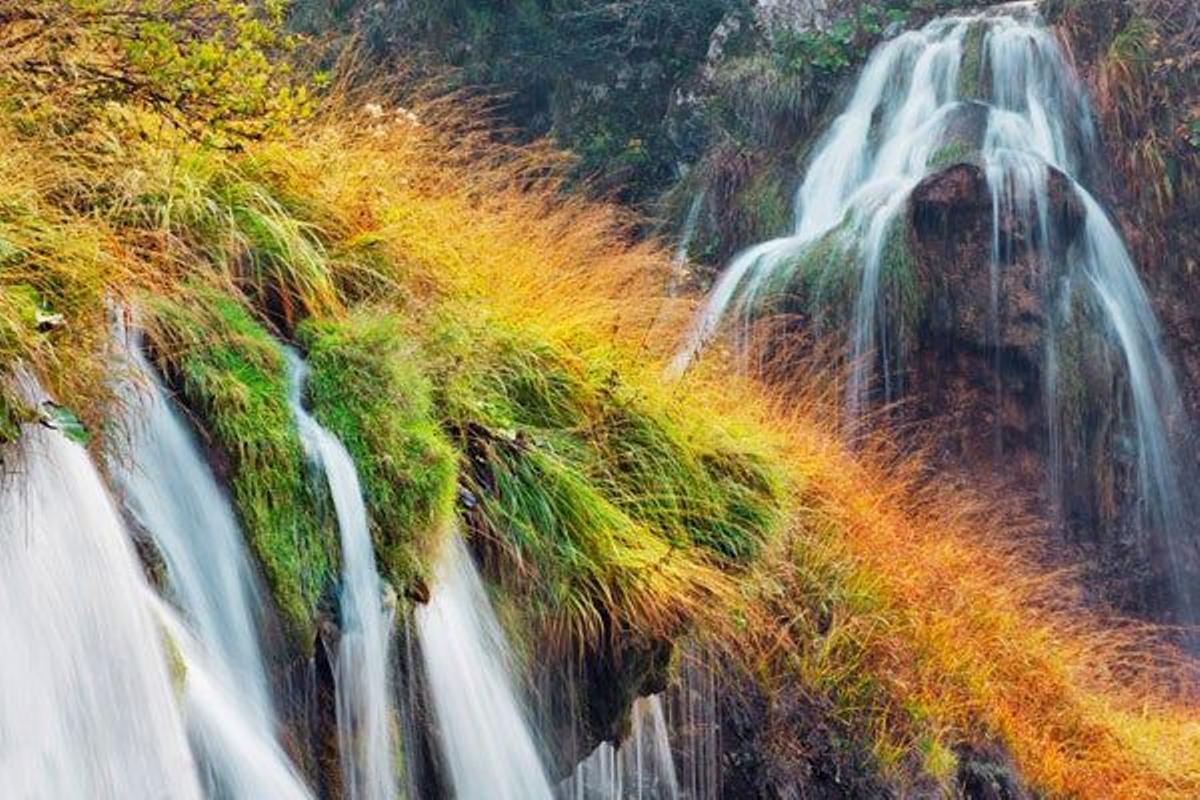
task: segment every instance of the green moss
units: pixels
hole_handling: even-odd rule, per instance
[[[36,290],[25,284],[7,285],[0,285],[0,365],[11,364],[35,346],[37,335],[38,298]]]
[[[431,386],[422,369],[418,353],[393,318],[362,313],[345,321],[305,322],[297,333],[307,351],[312,371],[308,383],[309,398],[316,416],[342,441],[356,461],[372,524],[372,532],[382,572],[403,592],[426,582],[437,534],[445,530],[452,516],[457,481],[457,457],[432,415]]]
[[[859,261],[861,257],[848,215],[839,228],[829,232],[799,255],[794,267],[794,284],[804,294],[811,317],[833,325],[849,322],[860,279]]]
[[[173,636],[164,628],[160,628],[160,636],[171,682],[177,699],[182,698],[186,686],[188,666]]]
[[[21,434],[21,425],[34,420],[35,414],[5,386],[0,383],[0,445],[8,444],[17,441]]]
[[[260,563],[293,643],[307,653],[314,641],[314,618],[319,599],[336,574],[336,535],[320,522],[319,506],[288,403],[286,367],[279,345],[258,325],[241,302],[208,289],[195,289],[181,302],[155,298],[148,305],[152,337],[161,362],[218,447],[228,457],[233,498],[249,542]]]
[[[791,207],[792,203],[791,193],[783,176],[778,170],[768,170],[756,176],[738,196],[736,202],[740,213],[745,217],[756,239],[765,239],[786,234],[791,228],[793,223]]]
[[[898,327],[903,337],[910,338],[915,335],[915,330],[925,309],[925,297],[917,272],[917,260],[912,248],[909,236],[908,214],[902,210],[891,222],[885,236],[881,258],[881,285],[887,294],[889,316]]]
[[[960,138],[955,138],[940,146],[929,158],[926,169],[930,172],[935,172],[954,164],[962,163],[969,160],[977,152],[975,147],[970,143]]]
[[[974,22],[968,29],[963,40],[957,90],[960,99],[969,100],[984,100],[983,89],[986,61],[986,42],[988,26],[984,21]]]

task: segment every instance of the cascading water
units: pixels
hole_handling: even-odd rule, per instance
[[[463,800],[550,800],[552,793],[544,767],[510,677],[508,649],[469,552],[457,535],[447,544],[435,574],[430,602],[415,612],[425,674],[437,721],[439,742],[455,796]]]
[[[1059,380],[1071,355],[1060,346],[1056,329],[1084,321],[1066,318],[1078,302],[1089,309],[1118,358],[1131,405],[1137,465],[1137,505],[1141,528],[1163,539],[1174,571],[1182,561],[1176,552],[1187,533],[1188,501],[1172,439],[1179,440],[1186,421],[1171,365],[1162,350],[1158,322],[1127,250],[1108,215],[1085,186],[1087,169],[1100,161],[1087,96],[1032,3],[1015,3],[977,14],[945,18],[881,44],[868,60],[848,105],[819,142],[797,196],[793,235],[756,245],[737,256],[720,277],[670,371],[682,373],[727,315],[746,327],[772,291],[793,280],[805,257],[832,240],[853,259],[828,259],[823,270],[858,269],[851,277],[856,295],[850,314],[846,408],[852,422],[876,399],[895,400],[902,368],[895,310],[889,310],[883,290],[889,243],[917,183],[943,166],[950,141],[974,118],[984,114],[984,135],[974,144],[992,192],[994,228],[990,282],[993,336],[999,343],[1001,319],[1002,222],[1011,216],[1020,219],[1041,259],[1048,259],[1054,233],[1048,217],[1051,172],[1060,175],[1082,209],[1081,232],[1066,246],[1061,278],[1044,287],[1046,307],[1055,310],[1041,368],[1049,432],[1050,481],[1061,481],[1064,416]],[[975,66],[964,63],[967,37],[982,34],[981,58]],[[1187,607],[1190,593],[1176,571],[1176,596]],[[978,77],[979,97],[966,97],[963,86]]]
[[[1062,57],[1055,39],[1034,20],[1001,18],[989,30],[987,44],[994,105],[989,115],[984,154],[994,198],[1005,198],[1008,205],[1020,204],[1027,226],[1044,242],[1054,234],[1046,218],[1049,167],[1055,168],[1067,175],[1083,209],[1083,231],[1068,253],[1067,285],[1081,293],[1085,302],[1097,307],[1122,357],[1132,405],[1137,457],[1138,511],[1144,528],[1160,533],[1165,544],[1176,596],[1185,620],[1196,620],[1191,588],[1183,582],[1178,550],[1187,531],[1187,499],[1180,474],[1181,461],[1172,444],[1172,432],[1180,433],[1188,424],[1172,366],[1162,349],[1158,321],[1123,240],[1097,199],[1075,179],[1085,165],[1099,161],[1087,100]],[[1055,397],[1057,374],[1047,374],[1050,413],[1061,417]],[[1078,120],[1079,131],[1071,131],[1062,120]],[[1054,366],[1062,361],[1057,351],[1047,362]],[[1052,459],[1061,449],[1059,442],[1051,442]],[[1052,464],[1052,474],[1062,468]]]
[[[796,195],[795,225],[792,235],[757,245],[739,254],[719,278],[671,371],[681,373],[715,332],[732,304],[734,315],[748,322],[762,288],[809,246],[845,224],[848,235],[867,236],[878,246],[892,219],[903,206],[903,199],[920,179],[948,121],[947,104],[954,99],[963,40],[969,23],[964,19],[938,20],[923,30],[906,33],[881,46],[869,60],[846,109],[819,142],[810,167]],[[855,351],[873,344],[874,292],[858,303],[853,338]],[[870,256],[861,280],[864,286],[877,285],[878,256]],[[900,76],[910,76],[907,88],[899,84]]]
[[[212,795],[247,800],[309,797],[308,792],[275,741],[276,720],[260,645],[258,621],[265,615],[259,585],[231,507],[203,459],[183,417],[172,404],[134,336],[128,355],[143,386],[129,383],[122,387],[126,406],[138,415],[130,422],[127,458],[112,459],[112,472],[129,513],[153,539],[165,562],[170,593],[196,632],[196,642],[180,622],[166,622],[187,663],[186,692],[188,725]]]
[[[383,800],[397,796],[391,732],[393,705],[389,685],[388,653],[394,610],[383,603],[382,582],[377,572],[362,492],[353,460],[340,441],[318,423],[303,407],[302,398],[307,366],[294,351],[287,350],[290,370],[290,402],[307,456],[323,468],[333,498],[342,542],[342,583],[339,602],[341,629],[335,668],[338,740],[347,796],[353,800]]]
[[[7,476],[0,488],[0,639],[0,771],[1,794],[13,800],[42,800],[46,798],[159,798],[198,800],[202,795],[169,674],[162,632],[146,606],[148,591],[117,512],[86,452],[57,433],[30,427],[23,432],[23,452],[15,460],[20,474]]]
[[[226,665],[214,662],[206,647],[195,639],[172,609],[149,592],[147,601],[174,645],[183,675],[186,714],[193,743],[201,762],[207,797],[251,800],[270,798],[281,800],[304,800],[311,795],[270,734],[264,731],[257,710],[243,702],[236,687],[229,684]]]
[[[717,714],[717,691],[716,678],[711,661],[702,650],[688,645],[681,654],[678,671],[667,693],[666,716],[673,747],[677,755],[679,792],[682,800],[718,800],[722,793],[720,725]]]
[[[632,710],[633,725],[630,736],[617,749],[607,742],[602,743],[576,767],[574,774],[559,787],[558,796],[566,800],[679,800],[681,796],[674,765],[668,728],[660,696],[652,696],[636,700]]]
[[[692,199],[685,217],[679,240],[673,259],[675,264],[680,265],[684,264],[688,259],[689,250],[698,228],[701,212],[703,208],[706,192],[700,191]]]

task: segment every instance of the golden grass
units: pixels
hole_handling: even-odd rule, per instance
[[[197,152],[182,140],[131,145],[111,160],[110,173],[86,178],[118,189],[83,215],[56,210],[55,225],[87,227],[82,241],[121,241],[93,294],[165,285],[196,272],[234,286],[245,282],[243,229],[230,223],[226,258],[208,251],[168,218],[132,215],[144,196],[188,197],[187,183],[216,165],[237,183],[265,188],[273,200],[266,208],[304,223],[284,233],[319,248],[316,265],[295,276],[282,261],[266,281],[282,285],[298,309],[330,314],[359,301],[391,302],[418,325],[448,303],[612,365],[647,404],[664,409],[685,429],[712,431],[747,442],[776,460],[790,477],[792,522],[750,572],[722,571],[698,558],[631,543],[629,568],[646,576],[613,602],[637,625],[673,629],[690,619],[757,670],[834,695],[838,712],[868,738],[885,769],[917,757],[938,778],[948,769],[945,746],[988,739],[1003,743],[1033,787],[1051,796],[1098,798],[1200,797],[1200,711],[1175,688],[1195,671],[1161,642],[1156,631],[1098,618],[1059,600],[1071,578],[1042,571],[1020,548],[1021,519],[930,477],[919,459],[900,460],[885,443],[865,441],[849,449],[818,383],[788,396],[737,373],[713,350],[677,384],[662,380],[662,369],[679,339],[695,301],[665,296],[670,257],[654,244],[634,244],[625,213],[560,192],[554,153],[503,148],[455,101],[437,101],[402,109],[331,108],[288,141],[255,145],[243,156]],[[0,151],[11,154],[39,146],[8,136]],[[53,266],[49,257],[28,262],[31,280]],[[71,164],[60,164],[50,183],[70,183]]]

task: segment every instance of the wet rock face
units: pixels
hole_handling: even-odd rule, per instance
[[[1124,385],[1113,367],[1121,361],[1102,334],[1103,326],[1077,299],[1067,315],[1064,302],[1069,251],[1082,231],[1083,210],[1068,178],[1051,169],[1048,190],[1049,242],[1023,215],[1003,210],[996,217],[986,172],[976,163],[958,163],[929,176],[914,190],[909,213],[909,241],[925,305],[905,368],[908,403],[900,414],[933,434],[934,457],[941,466],[996,485],[1004,494],[1028,499],[1030,511],[1058,533],[1052,551],[1082,566],[1090,595],[1130,612],[1158,617],[1170,606],[1161,567],[1169,561],[1156,555],[1154,542],[1140,541],[1132,499],[1136,491],[1136,462],[1127,440],[1129,413]],[[1053,424],[1059,425],[1062,451],[1059,495],[1053,495],[1049,441]],[[1056,341],[1059,401],[1049,410],[1046,392],[1050,340]]]
[[[992,198],[984,170],[974,163],[959,163],[924,179],[913,192],[911,206],[912,243],[918,261],[918,276],[929,297],[928,329],[935,337],[961,348],[988,349],[998,347],[1030,368],[1040,362],[1049,320],[1048,307],[1055,282],[1060,278],[1065,245],[1077,235],[1083,222],[1083,211],[1066,177],[1052,170],[1049,197],[1049,218],[1056,240],[1049,245],[1050,259],[1039,258],[1040,233],[1027,225],[1020,215],[1005,213],[1000,217],[998,242],[994,243]],[[996,270],[992,266],[994,244],[999,246],[1000,262]]]
[[[632,727],[631,707],[638,698],[658,694],[666,690],[673,647],[669,640],[647,638],[626,633],[608,633],[579,650],[572,650],[555,658],[542,659],[532,666],[539,704],[539,727],[549,732],[547,739],[553,781],[564,779],[603,741],[616,745],[628,738]]]
[[[907,373],[917,419],[937,421],[939,456],[950,463],[991,474],[1002,456],[1004,472],[1033,494],[1038,494],[1046,479],[1044,456],[1048,424],[1041,398],[1045,343],[1050,324],[1052,288],[1060,277],[1062,249],[1079,231],[1083,213],[1065,177],[1055,171],[1050,180],[1050,222],[1057,234],[1050,259],[1039,257],[1037,235],[1016,215],[1002,215],[999,228],[1000,262],[993,270],[993,201],[984,170],[974,163],[959,163],[926,178],[913,192],[910,213],[910,241],[917,267],[917,277],[926,300],[924,319],[915,340],[918,344]]]

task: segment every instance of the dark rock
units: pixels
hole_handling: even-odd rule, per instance
[[[662,693],[667,689],[673,646],[669,640],[649,638],[611,629],[595,641],[556,656],[545,657],[532,666],[540,704],[540,727],[550,732],[551,772],[558,780],[569,776],[576,765],[602,742],[618,744],[629,736],[632,726],[631,712],[634,701],[641,697]]]
[[[755,677],[728,663],[714,664],[721,749],[721,797],[730,800],[773,800],[780,798],[803,798],[810,800],[896,797],[898,793],[870,766],[870,757],[854,733],[835,721],[831,708],[791,679],[780,681],[768,692]]]
[[[1035,796],[1023,783],[1010,756],[999,746],[976,747],[964,746],[957,750],[958,766],[956,777],[959,796],[968,800],[1031,800]]]

